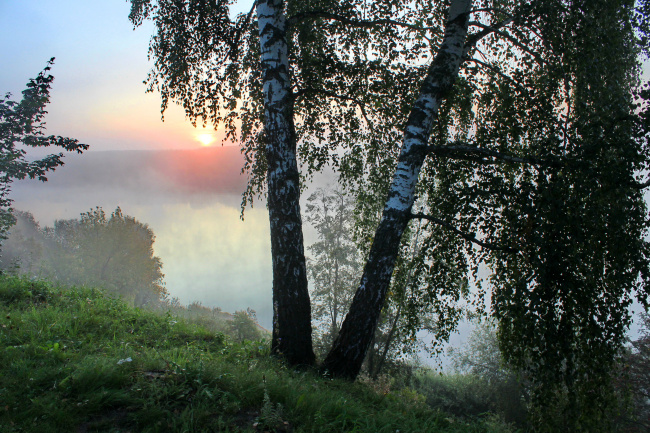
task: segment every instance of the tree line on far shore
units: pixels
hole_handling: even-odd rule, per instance
[[[199,323],[210,330],[230,335],[237,341],[258,340],[269,333],[258,324],[255,311],[250,309],[230,313],[224,312],[218,307],[207,307],[196,301],[184,307],[177,298],[170,296],[165,286],[162,260],[153,254],[155,237],[152,228],[131,216],[125,215],[119,206],[109,215],[100,206],[81,214],[77,219],[57,220],[52,227],[41,227],[32,214],[25,211],[14,211],[15,224],[10,228],[3,243],[0,258],[0,272],[46,279],[62,285],[81,285],[100,288],[134,306],[161,312],[167,312]]]

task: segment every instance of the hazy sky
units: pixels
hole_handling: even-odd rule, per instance
[[[55,78],[46,120],[49,133],[73,137],[91,145],[91,150],[164,148],[186,149],[202,146],[196,137],[207,132],[194,128],[185,118],[182,110],[174,105],[166,112],[164,124],[160,119],[160,99],[158,94],[145,94],[146,87],[143,82],[150,68],[147,58],[149,40],[154,31],[150,21],[135,30],[128,19],[131,3],[121,0],[0,0],[0,93],[11,92],[17,100],[28,79],[37,76],[51,57],[57,57],[51,73]]]

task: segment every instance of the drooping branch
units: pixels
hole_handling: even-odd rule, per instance
[[[515,248],[505,246],[501,246],[488,242],[480,240],[474,235],[462,231],[450,224],[436,217],[420,213],[418,213],[409,215],[411,219],[424,219],[446,228],[466,240],[489,250],[509,252],[512,253],[520,251]]]
[[[482,28],[483,30],[468,37],[468,43],[473,43],[474,45],[483,37],[489,34],[493,33],[509,42],[524,52],[532,56],[539,65],[542,65],[546,62],[535,52],[508,33],[501,31],[502,28],[514,21],[510,18],[492,25],[488,25],[478,22],[470,22],[470,26],[474,26]]]
[[[507,40],[524,52],[532,56],[537,63],[541,65],[545,63],[543,59],[538,54],[522,43],[515,37],[501,30],[512,23],[518,23],[518,18],[529,13],[525,10],[527,6],[515,8],[512,12],[499,8],[478,8],[471,11],[472,14],[484,12],[506,16],[507,18],[489,25],[474,21],[469,22],[470,27],[474,26],[482,28],[482,30],[468,36],[465,46],[466,57],[470,50],[475,47],[478,42],[483,38],[493,33]],[[535,37],[541,38],[538,31],[534,29],[534,25],[528,23],[526,27]],[[511,30],[517,31],[516,27]]]
[[[503,78],[516,87],[521,91],[528,96],[528,90],[519,82],[513,78],[502,72],[499,68],[489,64],[489,63],[479,60],[475,58],[468,58],[464,61],[474,63],[485,68],[486,69]]]
[[[360,110],[362,115],[370,128],[372,128],[372,123],[369,118],[365,109],[364,105],[361,101],[356,98],[350,96],[337,94],[337,93],[323,89],[307,88],[294,92],[294,100],[298,100],[306,95],[318,95],[318,94],[337,99],[353,102]]]
[[[232,44],[228,53],[228,58],[235,61],[239,53],[241,37],[245,33],[246,29],[250,25],[252,21],[252,17],[256,10],[258,1],[255,0],[249,12],[248,13],[244,22],[241,26],[236,29]]]

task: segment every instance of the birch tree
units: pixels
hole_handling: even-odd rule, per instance
[[[332,349],[323,363],[322,369],[344,377],[356,377],[360,369],[375,330],[381,309],[384,303],[400,245],[401,238],[410,219],[419,173],[426,157],[430,134],[444,94],[449,92],[456,79],[464,54],[472,0],[457,0],[451,4],[441,47],[431,64],[405,126],[403,144],[380,222],[378,226],[360,284],[346,319]],[[375,314],[366,314],[369,310]]]
[[[171,100],[181,104],[192,121],[226,126],[226,138],[240,138],[246,155],[246,167],[250,180],[244,203],[250,203],[256,193],[267,193],[271,225],[274,274],[274,315],[273,352],[284,355],[293,365],[313,363],[309,322],[309,301],[305,275],[298,195],[299,182],[295,149],[305,165],[307,176],[327,164],[351,166],[352,158],[339,158],[340,150],[351,157],[363,150],[363,142],[372,143],[372,152],[384,153],[390,148],[380,144],[386,140],[396,142],[400,133],[396,126],[410,101],[413,90],[406,84],[420,77],[425,69],[421,60],[430,57],[430,46],[442,42],[435,26],[443,24],[446,5],[435,2],[413,2],[393,10],[389,3],[367,5],[363,2],[327,3],[259,1],[249,11],[231,19],[228,2],[133,0],[130,18],[136,26],[151,17],[157,26],[151,42],[150,55],[156,62],[148,78],[149,90],[161,91],[163,112]],[[420,20],[427,25],[410,24],[409,20]],[[293,122],[299,118],[297,133]],[[394,19],[404,13],[404,20]],[[374,114],[366,109],[375,106]],[[412,31],[420,36],[412,39]],[[403,66],[394,69],[391,63]]]
[[[166,108],[170,99],[182,104],[189,118],[196,124],[197,119],[226,127],[226,138],[236,138],[244,143],[251,180],[244,202],[251,201],[255,191],[266,190],[271,232],[273,283],[273,327],[271,352],[282,356],[292,365],[311,365],[314,361],[311,336],[310,310],[299,199],[300,182],[296,156],[297,137],[294,122],[294,91],[291,84],[285,4],[278,0],[260,0],[253,3],[250,11],[232,20],[229,11],[230,1],[168,1],[132,0],[131,20],[137,26],[150,16],[156,24],[156,34],[151,40],[150,54],[155,60],[155,66],[149,76],[149,90],[159,90],[163,98],[162,111]],[[242,135],[237,137],[237,125],[240,121]]]
[[[297,140],[294,122],[294,98],[290,76],[287,36],[287,23],[282,0],[257,0],[257,11],[263,91],[264,123],[259,139],[266,147],[265,152],[267,168],[267,201],[270,223],[273,270],[273,323],[272,352],[282,354],[290,363],[311,365],[314,361],[311,333],[311,321],[300,207],[300,182],[296,154],[296,144]]]
[[[228,1],[132,0],[132,22],[152,17],[157,27],[149,52],[155,63],[148,80],[150,90],[161,91],[164,109],[170,100],[181,103],[190,119],[225,127],[227,137],[242,142],[250,181],[244,204],[260,193],[268,196],[274,264],[274,350],[295,364],[313,362],[309,331],[309,313],[300,224],[298,166],[305,178],[328,164],[340,172],[342,182],[352,186],[368,183],[384,205],[360,285],[333,347],[320,369],[326,374],[354,379],[371,343],[400,250],[401,237],[412,219],[426,222],[429,235],[423,239],[417,260],[427,297],[444,311],[462,296],[463,284],[449,284],[448,274],[478,281],[477,305],[489,293],[505,359],[538,379],[541,396],[568,391],[572,415],[562,419],[583,421],[606,405],[589,403],[590,389],[603,385],[629,322],[627,307],[633,298],[647,302],[648,250],[642,189],[649,184],[638,175],[648,168],[646,92],[640,92],[637,54],[647,52],[648,4],[626,0],[539,0],[534,2],[489,0],[411,1],[258,1],[249,11],[231,18]]]

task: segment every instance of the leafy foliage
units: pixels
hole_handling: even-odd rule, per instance
[[[529,375],[532,381],[534,402],[551,406],[561,400],[566,403],[554,417],[541,411],[539,420],[551,431],[566,429],[595,431],[608,428],[607,421],[617,409],[615,392],[610,385],[617,357],[630,322],[629,306],[634,295],[645,305],[648,294],[648,256],[646,206],[634,176],[647,164],[646,130],[635,112],[646,109],[638,104],[636,43],[630,23],[634,2],[597,2],[538,7],[539,20],[534,22],[552,51],[539,73],[532,76],[534,93],[515,99],[505,98],[500,105],[481,115],[485,129],[476,134],[500,142],[494,122],[526,116],[535,120],[536,127],[521,131],[516,123],[498,129],[526,144],[529,154],[552,160],[559,157],[563,162],[512,172],[509,185],[503,195],[492,195],[485,207],[498,209],[499,220],[495,219],[482,231],[498,234],[499,244],[517,246],[517,254],[495,252],[491,258],[494,314],[499,322],[499,337],[506,360]],[[607,58],[606,62],[585,62],[584,58]],[[500,91],[511,92],[513,87],[504,83]],[[536,110],[548,103],[545,114]],[[508,116],[493,117],[503,109]]]
[[[4,238],[8,229],[15,221],[10,208],[12,201],[9,197],[10,185],[13,181],[27,178],[47,181],[46,173],[58,167],[63,165],[63,153],[49,155],[41,159],[26,159],[27,149],[55,146],[67,151],[74,151],[81,153],[89,147],[74,139],[51,135],[45,136],[45,123],[43,119],[46,113],[45,108],[49,102],[51,85],[54,78],[48,73],[54,61],[53,57],[47,64],[46,68],[34,79],[30,79],[22,93],[23,99],[19,102],[11,100],[11,93],[0,97],[0,238]]]
[[[354,219],[351,211],[355,201],[340,188],[330,189],[319,188],[307,200],[305,220],[315,228],[318,234],[318,240],[308,247],[311,257],[308,263],[309,274],[313,283],[311,294],[312,306],[312,317],[316,328],[320,330],[319,336],[320,344],[316,344],[323,352],[329,349],[340,328],[340,325],[352,299],[354,288],[360,278],[361,268],[360,255],[352,236]]]
[[[255,311],[249,308],[245,311],[238,311],[234,313],[232,319],[229,324],[230,331],[229,334],[234,336],[235,340],[239,342],[250,341],[257,341],[261,339],[263,335],[262,332],[262,328],[258,325]]]
[[[648,160],[645,93],[638,84],[638,41],[632,28],[638,12],[633,2],[609,2],[551,1],[529,4],[518,1],[504,8],[481,1],[473,7],[493,15],[488,34],[473,48],[450,95],[445,99],[430,139],[429,154],[420,177],[413,217],[427,222],[419,256],[413,264],[425,281],[431,305],[443,305],[447,295],[452,307],[462,296],[462,285],[453,285],[472,270],[479,290],[472,300],[479,309],[489,292],[493,316],[498,320],[500,341],[507,361],[534,381],[533,397],[541,407],[562,402],[548,413],[540,412],[538,422],[558,421],[548,429],[608,429],[606,421],[617,408],[611,380],[630,318],[628,307],[633,297],[647,303],[648,255],[646,209],[640,188],[645,185],[635,177],[646,169]],[[369,198],[387,193],[392,156],[388,154],[375,165],[356,164],[364,170],[357,187]],[[487,271],[492,275],[480,282]]]
[[[636,340],[631,342],[631,350],[622,356],[623,367],[617,385],[624,390],[622,391],[630,393],[630,409],[627,418],[622,421],[626,431],[633,432],[638,432],[647,431],[650,426],[650,316],[646,313],[641,316],[642,323],[641,334]]]
[[[498,321],[500,346],[507,362],[530,378],[541,421],[558,422],[540,429],[604,430],[615,406],[611,378],[631,318],[627,309],[634,297],[647,305],[649,267],[646,210],[641,191],[648,184],[638,178],[648,167],[646,91],[639,84],[638,53],[647,52],[647,2],[624,0],[562,0],[518,1],[478,0],[474,2],[458,78],[442,71],[433,80],[456,78],[453,87],[440,96],[433,127],[422,132],[425,142],[418,154],[425,164],[408,168],[420,175],[415,194],[418,198],[405,217],[424,221],[423,236],[410,269],[414,269],[419,293],[412,305],[432,305],[440,318],[439,335],[444,338],[454,326],[471,274],[479,290],[469,301],[481,310],[489,294],[491,314]],[[407,120],[418,128],[414,102],[436,55],[440,53],[448,1],[286,1],[287,37],[299,153],[307,175],[329,163],[338,170],[347,187],[361,192],[362,204],[389,196],[390,183]],[[228,2],[179,1],[133,1],[132,21],[152,16],[158,28],[149,52],[156,63],[149,77],[150,88],[162,91],[164,108],[170,99],[182,104],[190,118],[224,124],[232,138],[240,131],[251,181],[246,200],[264,190],[265,156],[258,136],[263,120],[255,17],[252,12],[230,19]],[[417,324],[417,307],[407,314]]]
[[[20,222],[16,229],[11,231],[6,246],[7,253],[0,264],[7,270],[17,267],[18,272],[46,277],[64,284],[82,284],[102,287],[135,305],[156,304],[168,295],[164,286],[161,260],[153,254],[154,234],[148,225],[141,223],[134,218],[123,214],[119,207],[108,217],[102,208],[98,207],[80,215],[79,219],[61,220],[55,221],[54,227],[41,229],[30,213],[18,213]]]

